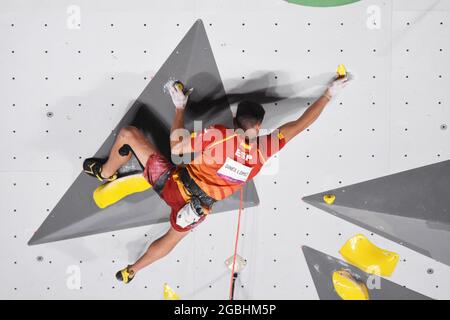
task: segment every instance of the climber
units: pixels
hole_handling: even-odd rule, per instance
[[[134,263],[117,272],[116,278],[124,283],[129,283],[135,276],[138,271],[167,255],[190,231],[205,219],[215,203],[231,195],[240,189],[259,172],[266,161],[283,147],[289,141],[313,123],[319,116],[329,101],[346,86],[348,78],[336,78],[321,96],[297,119],[281,126],[270,134],[258,136],[265,112],[262,106],[256,102],[244,101],[239,103],[234,120],[234,128],[228,128],[218,124],[191,134],[184,129],[184,115],[188,97],[180,86],[174,85],[168,89],[176,110],[171,130],[170,142],[173,160],[180,156],[197,152],[195,158],[186,165],[175,165],[161,154],[136,127],[128,126],[121,129],[112,148],[107,160],[92,158],[86,159],[83,165],[86,173],[102,181],[111,181],[117,178],[117,170],[131,158],[131,152],[123,152],[124,148],[130,148],[141,163],[145,165],[143,175],[163,200],[171,207],[170,220],[170,227],[167,233],[152,243],[142,257]]]

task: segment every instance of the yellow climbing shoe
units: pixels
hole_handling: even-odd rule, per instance
[[[93,158],[88,158],[84,160],[83,165],[83,169],[85,173],[91,176],[96,178],[100,181],[112,181],[118,178],[118,172],[116,172],[111,176],[106,178],[102,176],[102,168],[103,164],[107,161],[107,159]]]
[[[348,240],[340,250],[340,254],[349,262],[367,273],[383,276],[390,276],[394,271],[399,259],[399,254],[385,250],[378,247],[372,243],[362,234],[358,234]]]
[[[180,300],[180,297],[172,290],[166,282],[164,285],[164,300]]]
[[[127,267],[121,270],[116,273],[116,279],[126,284],[130,282],[131,282],[134,277],[134,273],[131,269],[130,271],[129,268],[131,266],[127,266]]]
[[[344,300],[369,300],[368,290],[364,283],[355,280],[349,272],[345,270],[338,270],[333,273],[332,278],[333,286],[337,294]]]
[[[104,208],[109,206],[117,202],[125,197],[134,193],[141,192],[151,188],[151,186],[144,177],[141,173],[136,174],[122,177],[111,182],[106,183],[97,187],[93,193],[93,197],[94,201],[99,208]]]

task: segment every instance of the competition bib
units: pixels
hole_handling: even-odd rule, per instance
[[[217,172],[217,174],[226,180],[234,182],[245,182],[247,179],[252,169],[252,168],[244,165],[228,157],[227,158],[224,164]]]

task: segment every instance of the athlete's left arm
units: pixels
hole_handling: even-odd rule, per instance
[[[312,124],[320,115],[325,107],[334,95],[335,96],[342,88],[344,88],[348,80],[347,78],[341,78],[335,80],[332,84],[324,93],[321,97],[317,100],[296,120],[287,123],[278,128],[279,132],[284,136],[286,143],[297,135]]]
[[[177,108],[171,129],[170,142],[171,150],[172,154],[180,155],[193,152],[191,145],[191,136],[189,132],[184,128],[184,108]]]
[[[171,97],[175,107],[175,116],[172,125],[170,135],[170,145],[172,154],[182,155],[183,154],[192,152],[191,143],[190,133],[184,128],[184,114],[188,99],[190,90],[186,95],[178,86],[173,86],[169,88],[169,93]]]

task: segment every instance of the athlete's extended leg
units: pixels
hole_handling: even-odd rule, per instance
[[[142,165],[145,166],[147,160],[150,155],[158,152],[155,146],[151,144],[141,131],[137,127],[131,126],[126,126],[120,130],[110,152],[109,158],[105,164],[103,164],[101,172],[103,177],[108,177],[112,175],[124,164],[131,158],[132,154],[131,152],[125,156],[119,155],[119,149],[125,145],[129,145]]]
[[[142,256],[133,264],[122,270],[117,273],[116,277],[123,282],[128,283],[134,276],[138,271],[142,269],[165,256],[189,233],[189,231],[181,232],[177,231],[171,226],[167,233],[152,243],[151,244],[143,256]],[[127,279],[124,281],[125,277]]]
[[[134,273],[149,265],[157,260],[162,258],[168,254],[190,231],[181,232],[177,231],[170,225],[170,229],[161,237],[153,242],[149,247],[143,256],[137,260],[134,264],[129,267],[130,270],[134,271]]]

